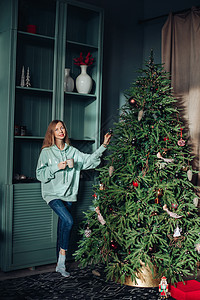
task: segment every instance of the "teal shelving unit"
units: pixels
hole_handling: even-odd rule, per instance
[[[0,199],[1,217],[0,226],[1,244],[0,269],[6,271],[46,264],[55,262],[56,233],[57,217],[43,200],[41,196],[40,184],[35,177],[35,171],[42,143],[48,125],[52,119],[62,119],[66,123],[72,144],[80,150],[87,153],[92,153],[99,146],[100,136],[102,69],[103,11],[99,8],[74,1],[65,0],[8,0],[1,4],[2,17],[0,21],[0,47],[1,83],[0,96],[1,100],[0,123],[3,129],[0,150]],[[64,92],[64,68],[70,68],[70,74],[75,79],[80,73],[80,68],[74,64],[74,58],[80,55],[80,51],[86,55],[89,51],[94,58],[94,64],[87,70],[93,81],[93,87],[90,94],[78,94],[75,88],[73,92]],[[73,207],[74,225],[69,256],[69,260],[77,247],[78,235],[78,228],[83,218],[83,212],[91,205],[92,197],[92,188],[95,178],[95,172],[82,172],[78,201]],[[23,65],[25,70],[25,78],[28,67],[30,71],[30,86],[21,86],[21,78]],[[27,29],[30,24],[35,26],[37,32],[31,32]],[[20,134],[20,127],[26,128],[25,136]]]

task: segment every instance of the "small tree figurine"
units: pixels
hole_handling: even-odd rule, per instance
[[[26,87],[30,87],[31,86],[30,79],[30,70],[28,66],[26,77]]]
[[[22,68],[21,79],[20,86],[23,87],[25,86],[25,76],[24,65]]]

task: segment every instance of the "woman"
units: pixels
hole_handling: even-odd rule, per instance
[[[100,163],[100,158],[110,141],[111,134],[107,133],[104,137],[104,143],[92,154],[85,154],[73,147],[69,145],[69,140],[67,130],[65,124],[59,120],[54,120],[49,125],[47,129],[39,159],[36,172],[36,176],[39,181],[41,181],[42,197],[55,212],[59,216],[57,238],[58,258],[58,262],[55,270],[63,275],[61,276],[69,277],[70,275],[65,268],[65,262],[66,252],[68,248],[70,234],[73,223],[73,219],[69,210],[73,202],[77,201],[78,187],[79,187],[80,171],[97,167]]]

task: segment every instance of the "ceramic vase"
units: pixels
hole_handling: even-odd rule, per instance
[[[80,65],[81,69],[81,73],[80,74],[76,79],[76,88],[78,93],[89,94],[92,88],[92,79],[87,73],[87,65]]]
[[[74,81],[72,77],[70,75],[70,69],[68,68],[65,69],[64,85],[64,91],[67,92],[72,92],[74,89]]]

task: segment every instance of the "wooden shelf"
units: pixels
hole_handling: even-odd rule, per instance
[[[35,136],[14,136],[15,139],[20,139],[25,140],[23,139],[37,140],[43,140],[44,138],[45,137]]]
[[[91,98],[95,98],[96,100],[96,95],[94,94],[85,94],[74,92],[65,92],[66,95],[68,95],[76,97],[80,97],[81,99],[81,97],[85,98],[89,98],[87,97]]]
[[[36,33],[36,34],[26,32],[22,31],[18,31],[18,34],[22,36],[22,37],[33,38],[45,40],[49,41],[53,41],[56,39],[53,37],[47,36],[39,34]]]
[[[53,93],[53,90],[46,89],[36,88],[30,87],[26,87],[16,86],[16,89],[19,90],[29,92],[29,91],[32,92],[47,93]]]
[[[67,40],[67,44],[70,45],[79,47],[88,48],[94,49],[96,50],[99,48],[97,46],[89,44],[78,42],[73,41],[69,40]]]

